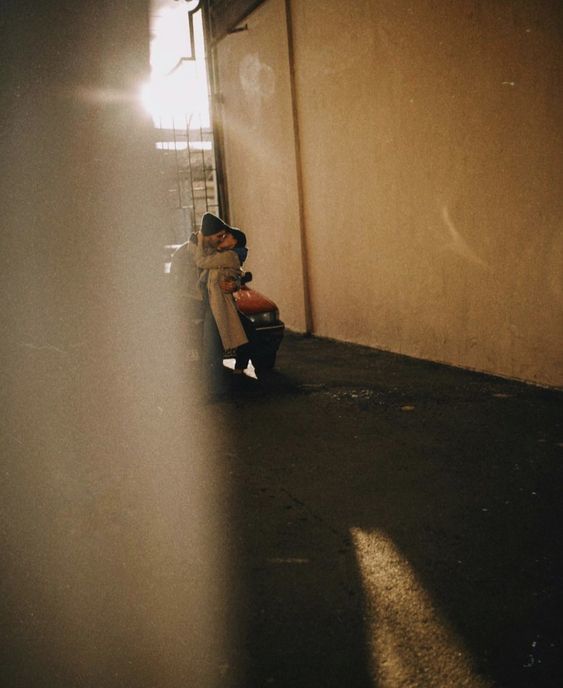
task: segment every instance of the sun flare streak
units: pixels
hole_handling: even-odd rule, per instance
[[[480,257],[476,253],[468,244],[454,224],[449,213],[448,207],[444,205],[441,212],[443,221],[449,233],[450,241],[443,247],[453,251],[463,258],[489,271],[491,267]]]

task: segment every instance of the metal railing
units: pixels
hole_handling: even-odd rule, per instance
[[[170,128],[156,128],[157,138],[156,145],[159,152],[160,170],[167,193],[166,203],[170,211],[171,223],[169,234],[171,243],[183,243],[193,231],[200,227],[202,215],[206,212],[219,213],[219,205],[217,187],[217,175],[213,133],[210,127],[194,126],[191,119],[186,118],[181,127],[176,123]]]

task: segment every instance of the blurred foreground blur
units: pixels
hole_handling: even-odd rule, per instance
[[[213,429],[192,401],[193,383],[183,370],[175,309],[163,283],[161,252],[164,242],[156,181],[152,124],[139,106],[138,91],[148,72],[148,3],[80,3],[58,0],[47,4],[23,1],[4,8],[3,64],[8,68],[3,90],[2,267],[2,495],[1,504],[2,596],[2,684],[8,686],[211,686],[228,658],[225,636],[229,621],[224,591],[227,575],[226,548],[218,544],[225,525],[220,501],[213,498],[223,479],[214,462]]]

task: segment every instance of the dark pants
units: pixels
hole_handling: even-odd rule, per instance
[[[255,328],[253,324],[246,316],[239,312],[239,316],[249,343],[247,343],[237,348],[235,363],[235,368],[244,370],[247,367],[252,356],[253,348],[253,344],[255,336]]]

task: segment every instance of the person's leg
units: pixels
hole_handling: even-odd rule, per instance
[[[243,314],[239,312],[239,316],[247,337],[248,343],[237,348],[235,362],[235,372],[241,371],[241,374],[248,366],[251,356],[252,346],[255,330],[253,323]]]
[[[218,329],[214,318],[210,308],[206,307],[204,312],[203,327],[202,363],[203,373],[207,378],[206,382],[211,393],[218,393],[224,391],[223,386],[223,348]]]
[[[242,373],[248,366],[250,359],[250,354],[251,348],[249,343],[243,345],[238,347],[236,351],[235,364],[235,373]]]

